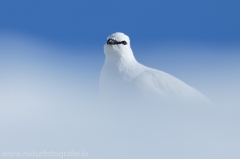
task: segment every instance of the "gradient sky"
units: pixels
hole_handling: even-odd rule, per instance
[[[106,41],[106,36],[120,30],[130,36],[132,48],[137,60],[147,66],[162,70],[175,76],[209,96],[206,90],[209,86],[214,84],[213,75],[217,77],[228,77],[228,82],[239,76],[238,70],[240,54],[239,55],[240,32],[240,2],[236,0],[229,1],[225,0],[204,0],[194,1],[188,0],[180,1],[176,0],[168,1],[111,1],[73,0],[69,1],[59,0],[37,0],[33,1],[29,0],[0,0],[0,66],[9,63],[15,63],[17,69],[23,66],[33,68],[33,65],[39,62],[39,56],[43,62],[38,64],[45,69],[58,68],[62,72],[66,67],[77,72],[81,69],[86,74],[91,74],[97,86],[100,71],[104,60],[103,45]],[[17,66],[17,63],[22,63],[22,65]],[[10,52],[15,52],[13,56]],[[15,56],[17,51],[19,56]],[[45,61],[49,61],[47,66]],[[0,67],[5,71],[5,67]],[[25,61],[21,61],[22,57]]]
[[[37,0],[33,1],[29,0],[0,0],[0,32],[9,32],[24,33],[37,37],[59,42],[66,44],[72,44],[82,46],[95,44],[97,46],[102,46],[107,36],[113,32],[120,31],[129,35],[135,43],[141,42],[148,43],[156,43],[156,41],[187,41],[206,42],[229,43],[240,43],[240,2],[237,0],[199,0],[195,1],[189,0],[185,0],[181,1],[177,0],[165,1],[167,0],[157,1],[130,1],[126,0],[116,1],[105,0],[101,1],[85,0],[73,0],[69,1],[59,0]]]
[[[240,44],[240,0],[192,0],[132,1],[122,0],[118,1],[66,0],[0,0],[0,144],[0,151],[70,151],[87,151],[90,159],[111,159],[115,158],[130,159],[162,158],[167,159],[217,159],[221,158],[226,159],[240,158],[240,128],[239,124],[240,118],[239,98],[240,90]],[[108,105],[102,104],[97,100],[99,75],[104,61],[103,46],[106,41],[106,36],[120,30],[130,36],[132,49],[137,60],[144,65],[164,71],[180,79],[201,92],[214,102],[216,106],[209,108],[204,108],[179,106],[175,107],[146,105]]]

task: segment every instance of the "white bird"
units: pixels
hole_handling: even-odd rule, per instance
[[[101,97],[108,100],[113,99],[124,100],[134,99],[146,99],[164,101],[191,101],[195,102],[200,101],[209,101],[205,96],[195,89],[189,86],[180,80],[162,71],[161,71],[147,67],[137,62],[130,46],[130,40],[128,36],[123,33],[117,32],[107,37],[107,42],[104,46],[105,60],[103,67],[101,71],[100,80],[100,84],[99,88]]]

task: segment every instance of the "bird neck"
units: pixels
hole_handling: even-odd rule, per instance
[[[133,51],[129,51],[127,52],[122,52],[118,54],[114,54],[109,56],[106,56],[105,63],[105,64],[114,66],[118,67],[122,67],[124,66],[126,67],[133,64],[137,62],[132,52]]]
[[[129,47],[111,47],[109,50],[109,47],[105,46],[104,50],[106,57],[106,61],[117,63],[120,62],[125,62],[136,61],[133,53],[131,48]]]

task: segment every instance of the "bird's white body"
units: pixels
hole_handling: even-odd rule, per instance
[[[208,101],[208,99],[203,95],[195,89],[189,86],[180,80],[162,71],[161,71],[147,67],[137,62],[134,56],[130,46],[130,42],[129,37],[122,33],[116,33],[109,36],[108,39],[113,39],[119,41],[126,41],[127,45],[120,44],[116,45],[112,45],[104,44],[104,51],[106,56],[104,64],[101,72],[100,79],[100,93],[103,98],[108,99],[126,99],[130,99],[134,97],[143,99],[150,99],[166,101],[166,100],[171,101]]]

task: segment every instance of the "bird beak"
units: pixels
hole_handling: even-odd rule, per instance
[[[113,45],[117,44],[117,41],[113,39],[108,39],[107,44],[108,45]]]
[[[119,41],[112,39],[108,39],[107,44],[108,45],[115,45],[120,44],[127,45],[127,42],[125,41]]]

